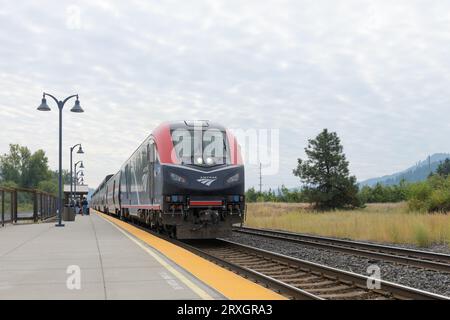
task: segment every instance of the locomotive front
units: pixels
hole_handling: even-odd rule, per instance
[[[161,173],[156,175],[162,180],[161,185],[162,205],[165,219],[164,224],[176,226],[176,235],[179,239],[224,237],[231,234],[232,225],[243,221],[245,213],[245,184],[244,168],[236,139],[230,132],[220,125],[207,122],[184,123],[178,124],[172,124],[170,128],[170,137],[172,146],[171,155],[171,163],[161,166]]]

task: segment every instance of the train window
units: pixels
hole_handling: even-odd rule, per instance
[[[204,132],[203,137],[203,157],[207,165],[222,164],[226,162],[225,155],[227,150],[223,132],[219,130],[211,129]]]
[[[148,153],[147,148],[143,147],[142,149],[141,147],[141,155],[140,159],[139,159],[141,163],[139,163],[138,167],[140,167],[145,163],[148,161]]]
[[[151,163],[154,163],[155,161],[155,148],[153,143],[152,143],[149,148],[149,158]]]
[[[155,146],[155,163],[158,164],[160,163],[160,159],[159,154],[157,150],[156,145]]]
[[[114,179],[113,186],[113,195],[111,196],[113,196],[112,200],[113,198],[113,202],[115,205],[115,198],[116,188],[115,190],[116,186],[116,182]]]
[[[192,157],[191,153],[192,145],[192,135],[190,131],[181,129],[177,129],[172,132],[172,139],[174,146],[175,152],[178,158],[182,163],[191,164],[192,162]]]
[[[125,168],[125,184],[126,184],[125,188],[126,190],[127,198],[129,198],[130,181],[129,180],[129,165],[127,164]]]
[[[230,161],[228,142],[226,133],[218,129],[211,128],[206,130],[190,129],[177,129],[172,131],[172,138],[176,155],[183,164],[188,164],[204,166],[211,166],[225,164],[229,163]]]

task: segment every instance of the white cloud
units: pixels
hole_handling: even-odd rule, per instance
[[[86,150],[86,179],[93,187],[108,173],[114,172],[152,129],[164,120],[191,118],[210,118],[233,128],[280,128],[281,168],[279,176],[265,177],[265,184],[273,187],[283,183],[293,187],[298,181],[291,173],[297,157],[302,156],[306,141],[325,127],[337,131],[341,137],[354,174],[360,179],[388,173],[408,166],[430,153],[448,151],[449,127],[445,120],[450,100],[447,93],[450,82],[450,14],[450,3],[443,1],[304,1],[137,1],[74,1],[70,4],[48,0],[37,3],[30,0],[17,2],[2,1],[0,8],[0,125],[0,152],[5,152],[9,142],[19,142],[33,148],[44,148],[48,153],[52,167],[57,167],[57,112],[42,114],[34,111],[44,90],[63,96],[79,92],[86,113],[80,116],[64,111],[66,158],[68,146],[82,141]],[[69,6],[80,8],[79,28],[68,28],[66,11]],[[257,184],[256,168],[248,168],[248,186]]]

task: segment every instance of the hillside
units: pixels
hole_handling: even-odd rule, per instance
[[[427,159],[420,161],[415,165],[400,172],[395,173],[381,177],[373,178],[360,182],[360,186],[373,186],[379,183],[387,185],[392,185],[397,184],[403,179],[409,182],[414,182],[421,181],[426,179],[430,173],[436,171],[439,164],[447,158],[450,158],[450,154],[446,153],[439,153],[431,155],[429,160]]]

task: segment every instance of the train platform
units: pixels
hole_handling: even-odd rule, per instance
[[[66,222],[64,228],[55,227],[54,223],[10,225],[0,229],[0,300],[11,299],[154,299],[162,300],[201,299],[282,299],[279,295],[170,243],[128,224],[100,213],[93,212],[90,216],[78,216],[74,222]]]

